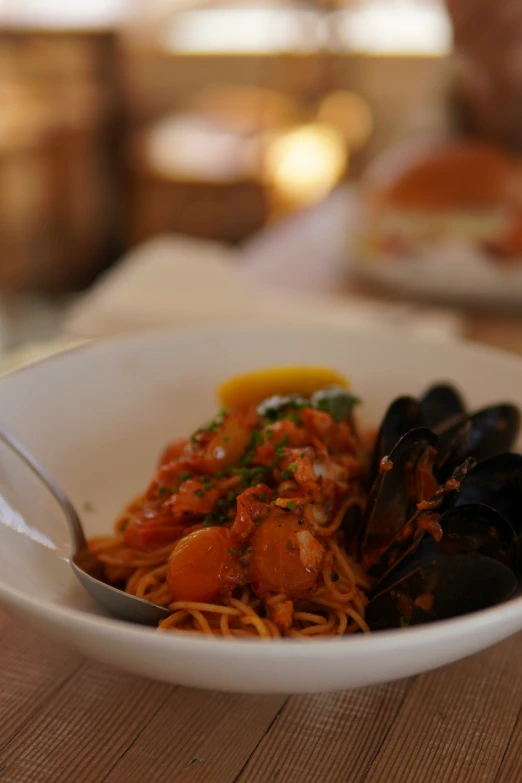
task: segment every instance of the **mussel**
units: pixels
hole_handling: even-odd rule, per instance
[[[411,397],[400,397],[388,407],[376,440],[368,480],[369,485],[367,509],[357,535],[357,556],[373,581],[366,617],[372,630],[397,627],[451,617],[485,608],[510,598],[516,590],[521,569],[522,503],[522,456],[510,453],[520,430],[520,413],[514,405],[503,403],[472,412],[467,411],[461,395],[448,384],[433,385],[418,401]]]

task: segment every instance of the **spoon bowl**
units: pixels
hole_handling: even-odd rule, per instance
[[[103,565],[89,550],[85,533],[78,512],[64,491],[32,454],[13,436],[0,426],[0,441],[25,464],[53,496],[65,516],[72,542],[72,551],[68,560],[75,575],[82,586],[98,604],[113,616],[126,621],[146,625],[155,625],[170,614],[167,609],[122,591],[104,582]]]

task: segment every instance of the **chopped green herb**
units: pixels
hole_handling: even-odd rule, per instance
[[[186,471],[185,471],[181,473],[179,477],[180,482],[183,482],[189,479],[191,475],[190,472]]]
[[[120,532],[124,532],[126,528],[127,522],[124,520],[119,524],[118,529]]]
[[[270,422],[274,422],[288,417],[288,413],[310,405],[305,399],[297,395],[285,396],[276,395],[268,398],[258,405],[257,410],[258,414]]]
[[[243,557],[244,555],[244,554],[243,550],[239,549],[238,552],[239,557]]]
[[[190,440],[192,443],[196,443],[197,442],[197,438],[199,434],[199,431],[197,431],[190,436]]]
[[[288,444],[289,437],[287,433],[285,433],[281,439],[279,446],[286,446],[287,442]]]
[[[311,403],[313,407],[320,411],[328,413],[337,421],[341,421],[347,417],[351,412],[354,406],[360,402],[358,398],[340,387],[334,387],[319,391],[313,394],[311,398]]]
[[[266,432],[267,437],[269,441],[273,441],[275,436],[275,434],[273,430],[272,429],[268,429]]]
[[[221,471],[216,471],[214,475],[216,480],[221,480],[219,479],[223,478],[224,473]]]
[[[226,477],[230,477],[232,473],[232,468],[229,466],[227,466],[223,472]]]
[[[267,494],[266,491],[263,491],[260,496],[261,502],[266,502],[267,498]]]
[[[232,554],[237,554],[237,550],[233,548],[228,548],[228,551]]]
[[[229,441],[230,439],[228,435],[224,435],[222,439],[225,443]]]
[[[205,490],[209,490],[212,489],[212,483],[210,479],[204,479],[202,482],[203,486]]]
[[[222,419],[226,417],[228,413],[228,409],[224,407],[222,407],[219,412],[218,415],[218,417]]]
[[[305,453],[303,451],[300,455],[300,458],[304,458],[305,457]]]
[[[217,501],[216,506],[221,509],[225,509],[227,506],[227,505],[226,501],[222,498],[221,498]]]
[[[173,494],[177,494],[179,491],[179,486],[175,485],[171,488],[172,495]]]
[[[236,497],[235,493],[233,491],[229,491],[227,495],[227,499],[230,503],[231,502],[235,501]]]
[[[247,552],[251,552],[253,551],[253,547],[251,546],[250,545],[247,549]]]
[[[291,473],[295,473],[297,469],[297,463],[295,462],[293,462],[289,464],[288,469]]]
[[[296,508],[297,505],[295,501],[289,501],[286,506],[287,508],[292,510]]]
[[[160,486],[158,489],[159,494],[162,495],[166,494],[168,491],[167,487],[165,486]]]
[[[409,618],[405,616],[401,616],[400,619],[400,626],[403,627],[408,627],[410,623],[410,622]]]
[[[258,430],[254,431],[252,435],[251,440],[252,445],[258,446],[264,444],[264,436],[262,431]]]
[[[335,572],[334,571],[331,575],[331,578],[332,582],[335,582],[339,580],[339,574]]]
[[[204,523],[205,525],[210,524],[213,520],[213,514],[210,513],[206,515],[204,519]]]
[[[282,470],[281,472],[281,476],[283,480],[288,480],[292,478],[292,473],[288,470]]]
[[[205,493],[204,492],[202,489],[199,489],[194,491],[194,494],[200,498],[203,498]]]

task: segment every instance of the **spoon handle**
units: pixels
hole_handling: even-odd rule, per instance
[[[80,519],[74,507],[68,497],[45,469],[25,448],[17,439],[0,427],[0,439],[12,450],[17,454],[20,458],[35,474],[44,484],[63,510],[68,523],[74,546],[75,551],[79,551],[87,548],[87,543]]]

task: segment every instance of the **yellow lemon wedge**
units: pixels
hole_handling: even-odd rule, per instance
[[[217,392],[220,403],[227,408],[239,408],[256,405],[268,397],[276,395],[284,395],[297,394],[308,396],[321,389],[331,386],[340,386],[344,388],[349,388],[349,381],[337,371],[330,368],[317,366],[289,366],[287,367],[276,367],[258,370],[234,376],[223,382],[218,388]]]

